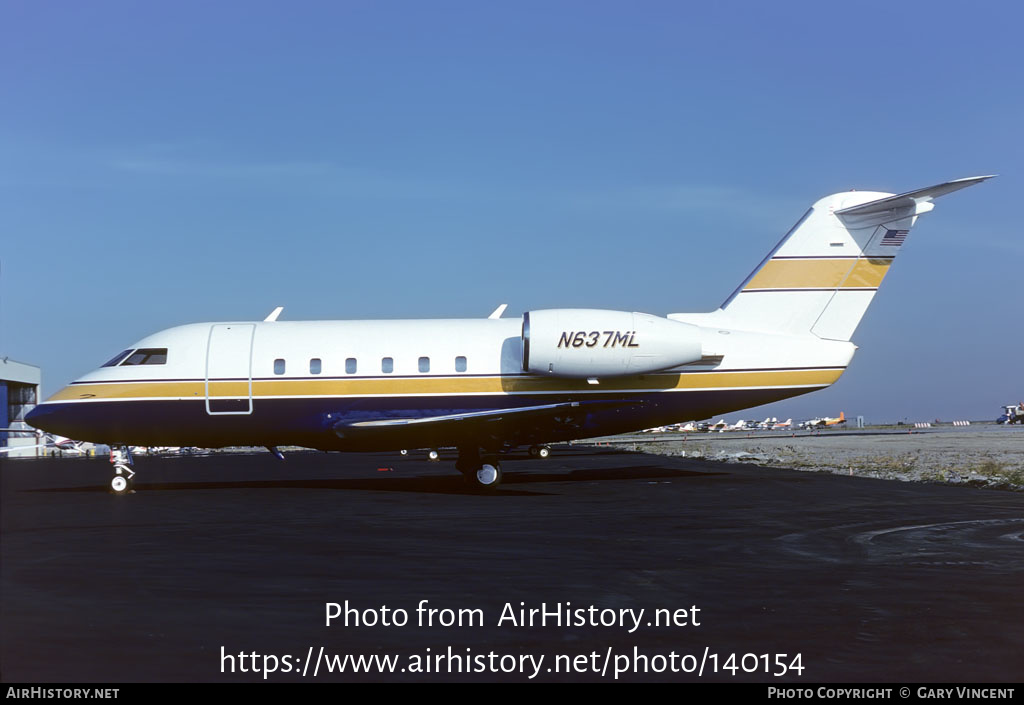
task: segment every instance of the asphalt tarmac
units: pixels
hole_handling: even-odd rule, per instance
[[[0,460],[0,680],[11,682],[290,681],[416,680],[601,681],[621,680],[817,682],[1019,682],[1024,674],[1024,493],[873,479],[578,448],[557,450],[548,460],[508,459],[504,484],[492,495],[468,491],[450,463],[430,464],[416,455],[296,453],[282,463],[267,454],[137,459],[136,493],[121,497],[106,492],[110,468],[104,459]],[[352,662],[330,661],[343,655],[394,656],[394,674],[378,662],[359,674]],[[325,624],[328,602],[357,609],[361,625]],[[556,610],[563,622],[521,626],[519,608]],[[508,603],[517,617],[499,622]],[[463,626],[437,626],[461,615]]]

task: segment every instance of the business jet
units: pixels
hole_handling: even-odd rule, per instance
[[[855,191],[834,194],[818,200],[715,312],[658,315],[610,310],[578,309],[533,310],[515,318],[502,318],[502,307],[488,318],[453,320],[281,321],[279,307],[263,321],[206,322],[167,329],[140,340],[36,407],[26,419],[39,429],[114,446],[114,492],[129,491],[134,473],[128,446],[265,446],[280,458],[279,446],[292,445],[328,451],[386,451],[413,448],[457,447],[456,469],[481,488],[494,488],[501,480],[500,454],[510,448],[622,433],[673,423],[680,418],[707,418],[826,388],[843,375],[856,349],[850,339],[918,217],[932,210],[933,199],[992,178],[979,175],[901,194]]]

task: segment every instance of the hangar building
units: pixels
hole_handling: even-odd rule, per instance
[[[11,457],[34,457],[38,454],[34,447],[38,442],[33,434],[12,433],[4,429],[25,429],[32,433],[32,428],[24,423],[24,418],[36,405],[40,396],[41,368],[14,361],[5,357],[0,359],[0,449],[9,447],[26,446],[25,450],[13,450],[0,453],[0,458]]]

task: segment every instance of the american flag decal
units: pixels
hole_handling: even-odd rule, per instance
[[[883,246],[895,246],[897,247],[902,245],[909,231],[910,230],[887,230],[885,235],[882,239],[880,245]]]

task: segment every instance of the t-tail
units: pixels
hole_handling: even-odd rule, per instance
[[[811,334],[824,339],[849,341],[918,217],[933,209],[933,199],[989,179],[993,176],[979,176],[960,179],[902,194],[856,191],[834,194],[816,202],[740,286],[713,315],[724,324],[741,329],[768,331],[793,335]]]

